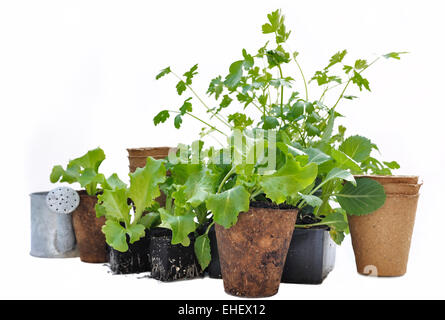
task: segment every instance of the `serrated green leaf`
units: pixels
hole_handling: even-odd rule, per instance
[[[195,64],[195,65],[191,67],[191,69],[183,74],[186,78],[185,84],[190,85],[192,84],[192,80],[195,75],[199,73],[195,71],[198,69],[198,64]]]
[[[209,264],[211,260],[211,255],[210,240],[207,234],[203,234],[196,238],[194,246],[194,251],[202,270],[205,270]]]
[[[104,226],[102,226],[102,231],[105,235],[106,241],[111,247],[118,251],[122,252],[126,252],[128,249],[128,245],[126,239],[126,232],[125,228],[121,226],[118,222],[111,220],[107,220]]]
[[[386,195],[383,186],[376,181],[368,178],[360,178],[356,180],[358,182],[356,187],[348,181],[339,193],[335,195],[336,198],[341,207],[346,211],[348,215],[363,215],[371,213],[383,206],[386,199]]]
[[[341,151],[350,157],[354,160],[358,162],[364,161],[367,157],[368,158],[372,150],[372,144],[370,140],[364,137],[357,135],[346,138],[347,139],[340,145],[339,150]]]
[[[156,80],[157,80],[166,75],[170,73],[171,71],[170,67],[168,67],[166,68],[161,70],[159,74],[157,75],[156,76]]]
[[[315,179],[317,175],[317,166],[314,162],[303,167],[301,167],[300,163],[294,160],[293,157],[288,157],[286,163],[277,171],[274,174],[261,176],[258,183],[260,184],[267,197],[277,204],[283,203],[289,197],[295,196],[299,192],[311,184]]]
[[[181,115],[185,115],[188,112],[193,112],[192,105],[189,101],[193,98],[191,97],[190,97],[186,99],[183,104],[180,108],[180,113]]]
[[[153,118],[153,121],[155,126],[159,124],[160,123],[164,123],[170,116],[170,115],[168,110],[164,110],[160,112]]]
[[[105,189],[102,194],[98,195],[98,202],[102,208],[98,208],[102,214],[105,213],[107,220],[112,219],[121,222],[125,222],[128,226],[130,223],[130,212],[131,206],[127,203],[128,197],[128,193],[126,189],[121,189],[111,190]]]
[[[182,95],[182,94],[187,88],[186,83],[182,80],[178,82],[176,86],[177,91],[178,95]]]
[[[159,212],[149,212],[145,214],[144,214],[142,218],[140,219],[139,223],[146,227],[145,228],[149,229],[153,227],[155,227],[161,223],[160,216]]]
[[[179,129],[182,123],[182,118],[181,114],[179,114],[175,116],[174,121],[174,125],[176,129]]]
[[[179,216],[170,214],[167,210],[161,208],[159,209],[162,222],[172,231],[172,244],[181,244],[186,247],[190,245],[190,240],[188,236],[191,232],[195,231],[196,227],[196,223],[194,221],[195,215],[190,211],[183,215]]]
[[[128,226],[126,230],[126,233],[129,235],[130,239],[130,243],[132,244],[139,240],[143,237],[145,236],[145,226],[141,224],[133,224],[129,226]]]
[[[410,52],[391,52],[387,54],[384,54],[383,57],[387,59],[391,58],[395,59],[400,60],[400,55],[402,54],[406,54]]]
[[[216,223],[228,229],[236,223],[240,212],[246,212],[249,210],[249,206],[250,196],[243,186],[236,186],[233,188],[218,194],[211,194],[206,202],[207,207],[213,214],[213,218]]]
[[[235,88],[239,83],[241,79],[243,72],[243,68],[244,60],[240,60],[235,62],[230,65],[229,69],[229,73],[226,77],[224,83],[228,88]]]
[[[324,69],[327,69],[334,65],[338,63],[341,63],[343,59],[347,53],[347,50],[343,50],[336,53],[331,57],[328,66]]]
[[[116,173],[114,173],[107,179],[106,180],[104,185],[104,189],[108,189],[112,190],[119,189],[125,189],[127,186],[118,176]]]
[[[75,159],[71,161],[70,160],[70,165],[77,165],[85,169],[92,169],[96,172],[98,172],[99,167],[101,163],[105,160],[105,155],[104,151],[100,148],[96,148],[87,152],[84,156]]]
[[[55,166],[54,166],[50,175],[50,181],[51,183],[55,183],[59,181],[59,180],[63,175],[65,172],[65,171],[62,166],[58,165],[57,165]]]
[[[388,162],[384,161],[383,162],[388,168],[393,169],[399,169],[400,167],[400,165],[395,161]]]
[[[153,204],[155,198],[160,196],[159,184],[164,182],[166,178],[166,170],[163,163],[163,160],[156,160],[148,156],[145,168],[137,168],[135,172],[129,174],[130,178],[130,185],[128,195],[132,200],[135,206],[135,221],[139,221],[145,209]]]
[[[340,179],[348,181],[354,185],[355,186],[356,186],[356,182],[354,177],[349,171],[340,169],[341,168],[333,168],[327,175],[323,182],[324,183],[331,180],[336,179]]]
[[[266,130],[273,129],[279,126],[279,122],[278,122],[277,118],[276,118],[272,116],[262,116],[262,123],[263,121],[262,129]]]

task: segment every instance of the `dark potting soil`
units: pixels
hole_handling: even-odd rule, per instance
[[[110,247],[109,248],[109,259],[110,267],[111,271],[115,274],[126,274],[147,272],[151,271],[150,237],[148,230],[146,230],[146,235],[138,241],[132,244],[129,243],[129,238],[127,235],[127,241],[129,249],[125,252],[120,252]]]
[[[152,266],[152,270],[151,277],[161,281],[171,281],[183,279],[190,279],[202,276],[194,251],[194,236],[190,235],[189,237],[191,241],[189,246],[185,247],[180,244],[174,245],[171,244],[172,234],[170,230],[163,228],[153,228],[151,231],[150,247]]]

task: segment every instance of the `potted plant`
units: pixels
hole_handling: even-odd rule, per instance
[[[73,224],[81,261],[93,263],[100,263],[107,262],[108,260],[105,238],[101,231],[101,229],[105,221],[105,218],[96,218],[95,206],[97,202],[97,195],[100,191],[99,186],[104,187],[106,180],[104,175],[99,172],[99,168],[106,156],[101,148],[97,148],[87,152],[85,155],[70,161],[65,170],[60,164],[53,167],[50,177],[52,183],[62,182],[73,183],[79,183],[84,190],[78,191],[80,198],[80,202],[78,207],[72,214]]]
[[[102,228],[107,243],[110,247],[110,268],[116,274],[122,274],[146,272],[151,271],[150,237],[146,231],[159,223],[159,218],[152,209],[160,206],[155,200],[160,194],[160,184],[166,180],[166,171],[163,161],[147,157],[145,166],[130,173],[130,183],[128,187],[116,175],[106,181],[111,187],[106,189],[98,197],[98,201],[96,205],[97,216],[103,216],[106,221]]]
[[[285,45],[290,33],[284,24],[284,16],[277,10],[268,15],[268,22],[262,26],[263,33],[274,35],[275,45],[271,49],[268,42],[253,55],[242,49],[242,59],[232,63],[225,78],[219,76],[211,80],[207,93],[215,98],[219,106],[210,108],[192,87],[193,77],[197,74],[198,66],[194,66],[181,77],[169,67],[162,70],[156,79],[172,73],[178,80],[176,87],[179,96],[188,91],[193,95],[185,99],[179,110],[163,110],[154,117],[154,123],[158,124],[167,120],[171,114],[175,114],[174,122],[175,128],[180,128],[184,116],[190,116],[208,127],[202,130],[202,135],[215,132],[227,136],[223,129],[195,115],[192,104],[194,98],[204,106],[210,117],[230,130],[237,129],[243,130],[259,128],[276,132],[277,136],[277,148],[282,152],[280,161],[285,162],[285,155],[289,152],[303,163],[314,163],[319,166],[318,175],[318,184],[314,186],[309,201],[303,201],[298,204],[300,209],[283,275],[283,281],[298,283],[321,283],[333,266],[335,255],[335,247],[329,239],[328,232],[335,243],[340,244],[348,230],[346,211],[351,203],[359,198],[366,199],[362,211],[368,213],[382,206],[385,200],[384,190],[379,183],[367,180],[359,181],[357,186],[353,186],[354,193],[343,185],[342,175],[351,178],[351,173],[362,173],[368,169],[387,172],[398,166],[395,162],[381,163],[370,155],[371,149],[378,148],[364,137],[356,136],[344,139],[345,128],[339,125],[337,134],[334,130],[335,118],[343,116],[335,110],[342,99],[353,100],[354,96],[345,95],[346,89],[353,83],[360,89],[369,89],[369,81],[362,76],[363,71],[376,62],[379,58],[370,63],[360,58],[351,65],[342,64],[343,59],[346,54],[346,50],[339,52],[332,57],[327,67],[317,72],[311,80],[323,88],[320,98],[309,102],[308,85],[297,58],[299,53],[285,50]],[[296,64],[304,84],[304,96],[291,89],[295,81],[292,77],[284,75],[284,67],[291,62]],[[240,102],[245,110],[248,106],[257,113],[257,122],[242,112],[231,113],[227,117],[223,114],[236,101]],[[344,86],[332,107],[328,107],[324,102],[328,92],[343,84]],[[330,74],[332,68],[341,65],[346,75],[346,80]],[[217,260],[213,259],[209,270],[218,276]],[[399,59],[400,53],[392,52],[382,57]],[[213,244],[212,249],[213,258],[217,258],[217,246]],[[331,207],[332,201],[337,202],[337,207]],[[353,150],[357,146],[361,146],[359,150]],[[356,183],[354,179],[349,183]]]

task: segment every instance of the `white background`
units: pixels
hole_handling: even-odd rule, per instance
[[[417,174],[424,180],[418,209],[408,270],[404,277],[380,279],[361,277],[356,272],[349,236],[337,250],[337,266],[321,286],[283,284],[275,297],[280,299],[331,298],[445,298],[443,268],[445,263],[443,237],[444,126],[444,7],[442,1],[273,1],[125,1],[2,1],[0,5],[0,97],[1,163],[0,298],[96,298],[113,299],[230,298],[224,293],[221,281],[210,279],[165,283],[129,276],[112,276],[105,266],[80,263],[78,259],[52,260],[29,257],[29,193],[53,188],[48,178],[52,165],[61,164],[100,145],[108,156],[101,169],[108,175],[114,172],[125,178],[127,173],[126,147],[134,147],[174,145],[195,140],[201,126],[189,118],[185,120],[183,131],[174,129],[171,121],[155,129],[151,118],[164,107],[177,109],[182,101],[176,97],[173,78],[155,82],[154,77],[160,69],[170,65],[181,74],[197,62],[201,66],[194,87],[204,94],[209,80],[217,74],[225,75],[231,62],[241,58],[241,48],[253,52],[269,38],[259,32],[268,12],[282,7],[289,28],[293,30],[290,43],[300,54],[299,59],[307,77],[326,65],[330,55],[344,48],[350,50],[349,59],[374,56],[392,51],[410,51],[401,60],[381,61],[365,73],[371,84],[372,93],[362,93],[359,100],[345,103],[338,109],[347,117],[348,134],[364,134],[379,146],[386,160],[398,160],[402,167],[397,174]],[[290,68],[299,88],[303,90],[296,69]]]

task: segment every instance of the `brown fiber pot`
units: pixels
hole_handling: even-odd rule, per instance
[[[73,217],[73,224],[81,261],[92,263],[103,263],[108,261],[107,249],[106,245],[105,236],[102,232],[101,228],[105,223],[105,217],[96,218],[95,206],[97,202],[97,197],[88,195],[83,191],[79,191],[80,201],[78,208],[72,213]]]
[[[174,148],[168,147],[148,147],[146,148],[133,148],[127,149],[129,156],[128,155],[129,162],[129,166],[130,172],[134,172],[137,168],[141,168],[145,167],[147,159],[149,156],[157,160],[167,158],[169,151]],[[161,207],[165,205],[166,197],[161,191],[161,196],[155,200],[161,205]]]
[[[163,159],[167,157],[171,147],[150,147],[146,148],[133,148],[127,149],[130,167],[130,172],[134,172],[137,168],[141,167],[141,168],[145,166],[147,157],[151,157],[155,159]]]
[[[369,176],[367,177],[382,183],[385,189],[386,195],[386,202],[381,208],[371,214],[360,216],[348,216],[348,220],[358,273],[365,275],[384,276],[403,276],[406,272],[409,253],[417,206],[419,196],[418,191],[421,185],[413,186],[412,182],[419,180],[415,179],[395,176],[392,182],[389,176],[383,178],[379,177]]]
[[[278,291],[285,261],[297,215],[297,210],[285,210],[266,208],[250,208],[248,212],[240,214],[237,223],[229,229],[216,225],[216,234],[221,267],[221,271],[225,290],[228,294],[246,297],[266,297],[275,295]]]

